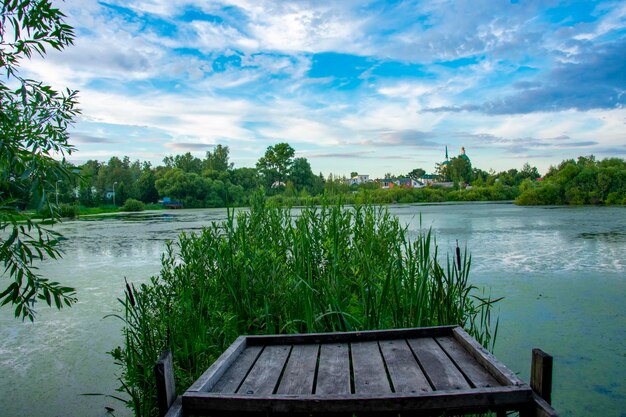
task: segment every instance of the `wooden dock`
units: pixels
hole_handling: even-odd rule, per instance
[[[368,414],[428,416],[459,415],[491,411],[503,416],[509,411],[519,411],[521,416],[556,417],[556,413],[531,387],[523,382],[458,326],[436,327],[381,331],[265,336],[240,336],[229,348],[177,401],[171,385],[168,392],[163,386],[170,385],[166,377],[161,383],[162,413],[169,416],[192,415],[275,415],[279,414],[322,415],[357,415]],[[533,375],[549,398],[549,380],[544,376],[552,362],[540,360]],[[165,358],[158,370],[168,366]],[[162,369],[161,374],[165,375],[169,372]]]

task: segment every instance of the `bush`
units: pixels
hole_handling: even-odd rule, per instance
[[[609,193],[605,202],[605,204],[610,205],[615,205],[624,204],[624,201],[626,201],[626,195],[623,199],[620,194],[621,193],[615,192],[611,192],[613,193]]]
[[[58,206],[58,215],[63,218],[77,218],[79,215],[79,206],[76,204],[63,204],[63,203]]]
[[[469,279],[471,256],[459,253],[442,265],[437,258],[437,247],[429,231],[422,231],[411,240],[404,226],[384,208],[371,206],[344,207],[340,205],[304,208],[296,218],[289,209],[271,208],[256,198],[249,211],[229,212],[228,219],[220,224],[214,223],[197,234],[181,234],[175,249],[171,243],[162,259],[161,274],[139,288],[127,286],[123,312],[125,345],[111,351],[114,360],[122,366],[122,388],[131,398],[128,403],[138,416],[157,415],[153,366],[163,348],[170,346],[173,352],[177,387],[186,388],[241,334],[259,334],[343,331],[459,324],[486,346],[494,343],[490,315],[493,299],[480,298]]]
[[[122,209],[123,211],[136,212],[143,211],[145,207],[143,202],[140,201],[135,199],[130,198],[126,200],[124,205]]]
[[[79,216],[80,211],[79,206],[75,204],[70,204],[62,203],[57,206],[51,205],[45,205],[41,210],[37,212],[38,216],[39,216],[45,219],[62,218],[75,218]],[[54,213],[52,212],[54,209]]]

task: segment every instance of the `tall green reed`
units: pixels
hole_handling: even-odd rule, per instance
[[[420,231],[417,237],[410,238],[406,227],[385,208],[368,205],[346,207],[339,204],[304,208],[298,213],[290,209],[268,207],[261,195],[253,200],[250,211],[228,211],[227,220],[207,227],[197,234],[182,233],[175,247],[170,243],[162,259],[162,273],[139,287],[128,286],[123,300],[125,345],[110,352],[122,369],[120,390],[131,396],[128,404],[138,416],[156,416],[156,391],[154,385],[153,365],[164,347],[172,348],[178,388],[183,389],[190,385],[239,334],[260,334],[343,331],[459,324],[485,346],[492,347],[497,329],[491,322],[492,299],[480,296],[469,280],[471,257],[466,253],[448,259],[443,267],[439,262],[437,246],[430,230]]]

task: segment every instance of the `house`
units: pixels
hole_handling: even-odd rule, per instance
[[[381,188],[386,189],[392,188],[396,186],[394,179],[390,178],[386,178],[379,181],[380,185],[381,183]]]
[[[427,186],[430,186],[437,181],[437,176],[432,174],[423,174],[419,179],[420,182]]]
[[[422,188],[425,186],[422,182],[406,177],[400,178],[387,178],[380,181],[381,185],[381,188],[385,189],[397,187],[408,188]]]
[[[357,175],[353,177],[348,180],[349,185],[359,185],[364,183],[371,182],[369,175],[365,174],[363,175]]]

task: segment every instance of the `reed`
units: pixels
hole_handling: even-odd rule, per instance
[[[120,390],[129,394],[128,404],[138,417],[156,415],[156,396],[152,368],[162,349],[169,347],[173,350],[178,389],[185,390],[239,334],[260,334],[343,331],[459,324],[488,348],[492,346],[498,325],[492,326],[491,311],[494,300],[480,295],[469,279],[471,257],[466,252],[441,263],[431,230],[421,231],[416,238],[409,239],[406,228],[384,208],[370,205],[346,207],[339,204],[305,208],[298,211],[267,206],[261,195],[253,200],[249,211],[229,211],[227,220],[207,227],[197,234],[182,233],[176,244],[170,244],[162,259],[162,273],[139,287],[127,285],[123,312],[125,345],[110,352],[122,369]]]

